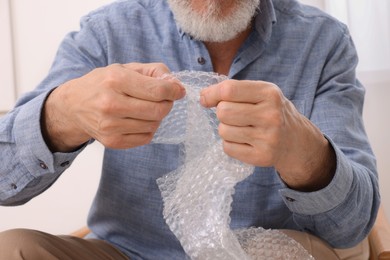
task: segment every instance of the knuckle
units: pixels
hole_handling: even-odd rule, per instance
[[[145,133],[150,133],[154,134],[156,132],[160,125],[161,121],[150,121],[148,122],[144,125],[142,127],[142,132]]]
[[[223,142],[223,149],[224,153],[228,155],[233,157],[233,153],[231,147],[228,142],[224,141]]]
[[[147,144],[151,143],[152,140],[154,136],[154,133],[147,133],[145,139],[145,143]]]
[[[117,68],[121,68],[123,66],[121,64],[117,63],[113,63],[111,64],[106,67],[107,69],[111,69],[116,70]]]
[[[154,83],[150,82],[150,94],[154,100],[160,101],[165,99],[166,93],[167,93],[167,89],[164,87],[160,85],[152,84]]]
[[[103,115],[107,115],[113,113],[115,110],[115,103],[111,95],[103,94],[105,95],[101,95],[99,99],[99,109],[102,114]]]
[[[152,141],[154,134],[155,133],[142,133],[144,134],[140,134],[137,138],[137,143],[138,141],[137,145],[143,145],[148,144]]]
[[[231,80],[228,80],[221,83],[220,90],[220,95],[222,100],[231,100],[237,93],[237,89],[234,84],[233,84]]]
[[[120,137],[119,137],[115,135],[104,135],[98,139],[100,143],[102,143],[105,147],[113,149],[116,149],[123,148],[123,142]]]
[[[153,79],[148,82],[149,87],[149,91],[151,99],[155,101],[167,101],[165,100],[172,101],[177,99],[182,96],[181,95],[181,89],[176,86],[180,83],[176,82],[175,84],[171,81],[172,82],[164,81],[158,81],[154,79]]]
[[[152,110],[152,115],[153,119],[158,121],[162,120],[165,116],[167,116],[171,109],[173,104],[172,102],[164,101],[157,103]]]
[[[124,75],[123,71],[120,68],[122,67],[118,64],[112,64],[105,68],[104,75],[103,86],[106,87],[110,88],[114,86],[115,86],[120,83]]]
[[[216,111],[217,118],[221,121],[222,121],[230,114],[229,110],[228,103],[224,101],[222,101],[218,103]]]
[[[279,103],[283,100],[283,96],[284,96],[280,88],[276,85],[272,83],[269,83],[268,86],[265,91],[266,91],[267,97],[275,102],[279,102]]]
[[[119,69],[119,65],[115,64],[111,64],[113,65],[109,65],[105,71],[105,76],[107,79],[111,79],[114,80],[118,74]]]
[[[285,122],[283,113],[279,110],[275,109],[271,109],[268,113],[267,112],[266,119],[272,127],[279,128],[280,128],[284,126],[284,122]]]
[[[157,63],[153,63],[151,64],[154,68],[155,70],[168,71],[169,71],[169,69],[164,63],[158,62]]]
[[[169,96],[170,98],[171,92],[172,89],[167,87],[166,85],[160,85],[155,89],[157,90],[157,94],[158,94],[161,100],[166,100]]]
[[[222,124],[219,124],[218,129],[218,134],[224,139],[226,137],[227,133],[227,128],[224,124],[220,123]]]
[[[148,133],[155,133],[159,127],[161,122],[162,121],[156,121],[152,122],[149,124]]]

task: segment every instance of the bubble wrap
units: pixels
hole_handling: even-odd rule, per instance
[[[227,79],[228,77],[206,72],[183,71],[164,76],[174,78],[180,81],[186,89],[186,98],[176,102],[168,116],[164,119],[154,137],[153,143],[180,144],[181,149],[180,156],[181,167],[158,179],[157,183],[161,192],[164,204],[163,214],[167,224],[180,242],[187,255],[192,259],[206,260],[225,259],[235,259],[239,260],[252,259],[313,259],[300,244],[278,231],[259,228],[252,228],[233,231],[230,228],[230,216],[232,197],[235,185],[253,173],[254,167],[243,163],[226,155],[223,151],[222,144],[217,131],[218,123],[214,109],[203,108],[199,103],[199,92],[203,88]]]

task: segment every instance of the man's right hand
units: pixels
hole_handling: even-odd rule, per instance
[[[75,149],[92,138],[97,140],[107,147],[117,149],[131,148],[149,143],[163,118],[168,114],[172,107],[173,101],[185,97],[185,89],[179,82],[159,79],[164,73],[169,73],[169,69],[163,64],[150,64],[130,63],[125,65],[115,64],[94,70],[84,76],[67,82],[55,89],[48,97],[45,103],[41,119],[42,130],[45,140],[52,152],[68,152]]]

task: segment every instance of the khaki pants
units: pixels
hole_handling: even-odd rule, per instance
[[[0,233],[0,260],[17,260],[21,259],[34,260],[58,259],[63,260],[106,260],[110,259],[115,260],[127,260],[128,258],[113,246],[108,243],[101,240],[91,239],[86,239],[70,236],[56,236],[38,231],[25,229],[15,229],[6,231]],[[352,249],[342,250],[334,250],[321,240],[306,233],[290,230],[282,230],[286,234],[302,244],[315,259],[320,260],[344,259],[347,260],[368,260],[368,243],[365,241]]]
[[[280,230],[298,242],[317,260],[331,260],[335,259],[346,260],[369,260],[369,246],[367,238],[353,248],[345,249],[333,249],[326,243],[320,239],[316,237],[306,233],[292,230]]]
[[[0,260],[7,260],[77,260],[128,260],[128,258],[117,249],[108,243],[101,240],[91,239],[84,239],[72,236],[56,236],[38,231],[23,229],[14,229],[0,233]]]

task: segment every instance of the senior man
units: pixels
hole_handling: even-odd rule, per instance
[[[175,101],[185,96],[185,89],[176,81],[160,79],[165,72],[182,70],[211,71],[226,75],[231,79],[204,89],[200,96],[201,105],[216,108],[224,152],[230,156],[257,167],[252,175],[236,186],[231,213],[231,229],[258,226],[266,228],[299,230],[318,237],[337,248],[351,247],[365,238],[373,225],[380,200],[375,162],[362,122],[363,88],[355,76],[357,55],[347,28],[333,18],[314,8],[302,5],[293,0],[122,0],[103,7],[82,18],[80,30],[67,35],[60,46],[49,74],[35,90],[21,98],[12,111],[0,119],[0,157],[13,163],[0,165],[0,200],[2,205],[17,205],[25,203],[48,188],[67,168],[88,143],[96,139],[106,147],[100,184],[87,221],[91,232],[87,239],[57,236],[29,230],[10,230],[0,234],[0,256],[31,259],[128,259],[185,259],[185,254],[180,244],[166,224],[162,214],[163,203],[155,180],[179,167],[179,145],[150,144],[153,136]]]

